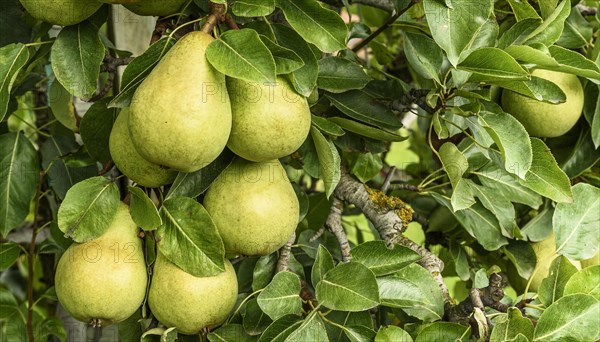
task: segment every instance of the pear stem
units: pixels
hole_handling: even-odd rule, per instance
[[[209,6],[210,14],[207,19],[200,31],[209,34],[212,32],[216,25],[227,20],[226,17],[227,9],[226,5],[209,2]]]

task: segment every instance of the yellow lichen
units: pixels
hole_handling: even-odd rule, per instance
[[[393,210],[398,216],[402,221],[405,226],[412,221],[413,211],[406,203],[399,198],[392,196],[388,196],[383,192],[379,190],[372,189],[366,186],[365,187],[369,195],[369,198],[379,210],[384,211],[389,211]]]

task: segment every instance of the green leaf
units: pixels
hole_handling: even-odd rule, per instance
[[[377,278],[377,282],[382,305],[401,309],[409,315],[417,318],[426,322],[430,322],[442,319],[444,312],[444,301],[439,286],[428,271],[420,265],[415,264],[411,264],[394,275]]]
[[[508,0],[517,21],[519,21],[530,18],[541,19],[534,7],[530,4],[528,2],[516,0]]]
[[[413,69],[423,77],[427,79],[432,79],[441,84],[440,76],[444,59],[443,52],[434,40],[425,35],[413,33],[406,31],[404,33],[404,51],[408,61]]]
[[[250,299],[245,306],[242,312],[243,322],[243,327],[245,332],[249,335],[253,336],[260,335],[272,322],[268,315],[263,312],[257,302],[257,299]]]
[[[536,326],[533,341],[593,341],[597,340],[600,335],[600,301],[592,296],[585,294],[572,294],[564,297],[556,301],[541,314]]]
[[[70,93],[63,87],[61,83],[56,80],[51,81],[53,82],[49,82],[48,97],[48,104],[51,109],[54,116],[63,126],[73,131],[78,131],[78,119],[75,113],[75,108],[73,103],[73,99]]]
[[[517,335],[522,334],[527,337],[528,342],[533,338],[534,328],[530,319],[523,317],[519,309],[512,307],[508,309],[507,313],[497,320],[496,321],[490,337],[490,341],[495,342],[505,342],[514,341],[517,339]]]
[[[315,288],[327,272],[334,268],[334,262],[333,258],[327,249],[327,248],[320,244],[319,245],[317,251],[316,257],[311,271],[311,279],[312,283]]]
[[[0,243],[0,271],[3,271],[7,269],[12,266],[19,256],[21,252],[21,249],[17,243],[11,242]]]
[[[197,277],[213,276],[225,271],[224,260],[224,247],[215,225],[208,213],[201,204],[190,198],[182,197],[172,197],[164,201],[159,213],[163,223],[157,230],[158,249],[172,262],[186,272]]]
[[[474,173],[482,184],[488,188],[494,189],[500,192],[501,196],[511,201],[512,202],[524,204],[536,209],[542,204],[541,196],[529,189],[521,185],[518,181],[516,176],[510,174],[503,169],[494,164],[491,164]]]
[[[296,315],[287,315],[280,318],[267,327],[261,335],[257,342],[284,342],[287,337],[299,327],[303,322],[300,316]]]
[[[269,285],[261,292],[257,298],[258,305],[271,319],[276,320],[288,314],[300,314],[302,307],[302,300],[299,295],[301,290],[300,278],[296,274],[289,272],[278,272]]]
[[[77,25],[64,27],[58,35],[51,49],[52,68],[57,79],[65,88],[70,93],[81,98],[88,99],[93,96],[96,91],[101,65],[105,55],[104,46],[98,34],[98,28],[88,21],[85,21]]]
[[[470,188],[465,179],[462,178],[469,166],[467,158],[463,154],[452,142],[445,142],[439,150],[440,158],[445,171],[448,175],[454,191],[451,198],[452,209],[453,211],[462,210],[468,208],[474,204],[475,200]]]
[[[382,326],[377,333],[374,342],[387,342],[391,341],[398,342],[413,342],[412,337],[406,331],[399,327],[390,325],[391,326]]]
[[[373,336],[368,341],[373,341],[375,334],[373,328],[373,319],[368,311],[352,312],[342,311],[332,311],[327,314],[327,319],[334,324],[326,324],[327,332],[331,341],[336,341],[345,340],[345,335],[347,335],[348,329],[346,328],[355,328],[351,329],[359,334],[353,335],[353,336],[358,337],[362,335]],[[366,329],[370,331],[365,331],[361,335],[361,331]]]
[[[196,198],[207,190],[213,182],[230,164],[234,158],[234,154],[226,148],[219,157],[208,165],[195,172],[189,173],[180,172],[174,181],[167,195],[167,198],[178,196],[182,196]]]
[[[9,133],[0,136],[0,185],[0,235],[6,237],[8,233],[23,221],[29,213],[30,209],[30,204],[36,193],[36,188],[39,181],[39,167],[37,159],[37,152],[29,140],[21,133]]]
[[[545,79],[534,76],[533,75],[529,81],[492,81],[490,83],[523,95],[542,101],[553,103],[560,103],[566,101],[566,95],[557,85]]]
[[[436,322],[428,325],[420,331],[414,342],[428,342],[437,340],[442,336],[445,341],[465,342],[469,341],[469,337],[471,334],[471,327],[456,323],[444,322]]]
[[[518,229],[516,219],[516,213],[513,204],[507,199],[502,197],[500,191],[493,188],[489,188],[484,186],[480,186],[468,178],[467,182],[471,191],[472,195],[479,199],[483,206],[495,215],[500,225],[503,235],[509,238],[514,238],[514,232]]]
[[[309,316],[307,316],[304,320],[301,325],[286,338],[284,342],[304,342],[308,341],[315,342],[325,342],[329,341],[328,336],[323,323],[320,317],[317,313],[318,311],[314,310]]]
[[[572,10],[569,16],[565,22],[565,25],[561,37],[556,43],[558,45],[570,49],[577,49],[585,47],[592,41],[593,33],[593,27],[583,16],[579,10]]]
[[[394,273],[421,259],[421,255],[407,247],[396,245],[391,249],[387,248],[386,242],[377,240],[379,241],[371,241],[360,244],[350,251],[354,261],[360,263],[366,266],[378,277]]]
[[[563,296],[564,287],[573,274],[577,273],[577,268],[566,258],[563,255],[554,259],[550,267],[548,276],[543,279],[538,290],[538,295],[542,303],[548,306]]]
[[[320,167],[320,176],[325,184],[325,191],[328,197],[332,195],[341,177],[341,170],[340,172],[341,160],[339,154],[335,146],[331,141],[324,137],[322,133],[317,129],[311,126],[311,133],[318,155]]]
[[[56,129],[53,135],[48,137],[46,141],[41,145],[42,165],[43,169],[46,170],[46,175],[48,182],[54,193],[58,198],[63,199],[70,188],[75,184],[86,179],[98,175],[98,169],[96,165],[92,165],[85,167],[70,167],[65,164],[64,158],[70,154],[76,152],[80,147],[76,140],[75,136],[73,132],[61,127],[62,130]]]
[[[539,27],[542,22],[542,19],[532,18],[528,18],[520,21],[508,28],[502,35],[498,41],[497,47],[501,49],[505,49],[509,46],[515,44],[513,45],[523,44],[523,43],[527,36],[529,34]]]
[[[362,326],[351,326],[347,325],[343,327],[344,333],[348,339],[352,342],[369,342],[373,341],[376,335],[375,331],[369,328]]]
[[[297,70],[304,65],[304,61],[293,50],[285,48],[277,44],[264,35],[259,35],[260,38],[270,51],[274,59],[276,66],[276,74],[287,74]]]
[[[141,55],[131,61],[124,70],[121,83],[122,83],[120,92],[108,105],[109,108],[116,107],[123,108],[129,106],[134,93],[142,82],[150,73],[161,59],[175,43],[176,39],[169,37],[158,40],[158,41],[153,44]]]
[[[269,255],[260,257],[256,263],[253,270],[253,275],[252,290],[255,291],[265,288],[271,281],[274,275],[276,267],[277,261],[277,257],[276,253],[274,253]]]
[[[274,83],[276,80],[276,68],[275,61],[270,51],[260,38],[259,34],[256,31],[249,29],[227,31],[220,35],[219,39],[212,42],[206,50],[206,56],[209,62],[220,72],[228,76],[252,82],[270,82]]]
[[[517,270],[520,276],[525,279],[529,279],[533,272],[536,266],[536,262],[537,258],[533,248],[530,243],[523,241],[511,240],[508,245],[504,247],[504,251],[509,260],[513,263]]]
[[[526,174],[532,165],[532,160],[533,156],[532,145],[529,141],[529,135],[521,123],[511,115],[507,113],[492,113],[488,112],[479,117],[479,123],[483,126],[493,139],[498,146],[505,160],[504,166],[507,171],[518,176],[519,178],[526,179]]]
[[[541,139],[535,138],[531,138],[531,144],[533,155],[531,166],[524,179],[519,179],[520,184],[536,192],[557,202],[573,202],[573,197],[569,179],[565,173],[560,169],[551,152]]]
[[[513,45],[509,46],[504,50],[508,53],[515,59],[523,62],[528,63],[547,66],[559,66],[558,62],[553,58],[548,49],[545,45],[537,43],[532,45]]]
[[[356,176],[361,182],[365,183],[379,175],[381,170],[383,166],[383,163],[379,155],[375,154],[368,152],[370,153],[360,153],[356,156],[356,160],[351,163],[351,170],[352,174]]]
[[[367,124],[390,130],[396,130],[402,127],[402,123],[388,107],[377,101],[366,92],[359,90],[352,90],[338,94],[326,94],[326,97],[330,100],[333,105],[349,117]]]
[[[18,73],[26,64],[29,58],[29,49],[23,44],[20,43],[16,44],[12,44],[4,46],[0,48],[0,122],[4,120],[4,118],[7,113],[11,90]]]
[[[331,121],[325,118],[317,116],[313,114],[312,117],[312,124],[324,133],[333,136],[341,136],[345,134],[344,130],[339,126]]]
[[[4,288],[0,288],[0,319],[5,320],[16,314],[19,314],[19,306],[17,301],[15,297],[12,292]]]
[[[547,46],[551,45],[559,39],[562,33],[564,27],[564,23],[567,17],[569,16],[571,8],[570,4],[571,4],[570,0],[564,0],[554,11],[553,13],[548,16],[544,16],[544,20],[543,23],[525,37],[523,41],[530,45],[534,43],[541,43]]]
[[[211,332],[206,336],[210,342],[243,342],[247,341],[246,336],[244,332],[243,326],[239,324],[226,324]]]
[[[588,83],[585,88],[584,97],[585,102],[583,111],[585,117],[591,128],[591,137],[595,148],[600,147],[600,86],[589,82]]]
[[[340,264],[326,273],[316,287],[316,297],[318,302],[330,309],[355,312],[369,309],[379,305],[379,297],[376,278],[372,271],[362,264],[351,262],[350,263]],[[350,273],[353,276],[349,277]]]
[[[232,11],[236,16],[245,17],[256,17],[267,16],[272,13],[275,9],[275,0],[236,0],[232,6]]]
[[[156,207],[152,201],[143,190],[137,187],[129,187],[129,193],[131,194],[130,205],[131,216],[135,223],[144,230],[149,231],[156,230],[163,223]]]
[[[344,118],[338,117],[333,117],[331,118],[327,118],[331,121],[340,126],[345,130],[369,138],[377,140],[386,141],[399,142],[405,140],[409,138],[400,135],[396,133],[365,125],[355,121]]]
[[[118,109],[106,107],[112,99],[103,99],[94,103],[87,111],[80,123],[80,134],[89,154],[98,161],[103,164],[111,160],[109,148],[109,138],[114,123],[118,115]]]
[[[506,52],[500,49],[491,47],[484,47],[473,51],[456,67],[460,70],[464,70],[473,73],[469,81],[485,81],[497,79],[502,80],[527,80],[529,75],[528,71],[523,67],[511,56]]]
[[[334,93],[342,93],[348,90],[364,88],[371,79],[364,71],[362,67],[355,63],[347,59],[339,57],[327,57],[318,61],[319,70],[318,75],[317,84],[319,88]]]
[[[277,7],[281,8],[285,17],[293,29],[297,32],[307,41],[317,46],[321,51],[332,53],[345,48],[345,42],[348,31],[346,25],[341,17],[335,12],[322,7],[314,0],[276,0]]]
[[[98,237],[104,233],[111,223],[115,215],[118,206],[120,202],[120,196],[118,188],[115,183],[101,176],[96,176],[78,183],[69,189],[58,211],[58,225],[60,229],[67,237],[71,237],[76,242],[82,243]]]
[[[600,231],[598,228],[600,225],[600,189],[589,184],[579,183],[573,186],[573,203],[558,203],[553,218],[553,227],[557,249],[557,253],[576,260],[584,260],[592,257],[598,252],[600,237]]]
[[[280,24],[272,24],[272,28],[275,34],[278,44],[295,52],[304,62],[304,66],[295,71],[291,75],[292,81],[295,89],[298,93],[306,97],[310,96],[316,86],[318,74],[318,66],[317,59],[306,41],[290,27]]]
[[[453,0],[450,7],[438,0],[424,0],[423,5],[429,27],[431,31],[433,38],[437,43],[446,53],[451,64],[455,66],[459,64],[463,52],[471,48],[475,38],[485,24],[493,10],[493,1],[485,1],[479,2],[476,7],[468,0]]]
[[[565,285],[563,295],[566,296],[572,294],[580,293],[589,294],[600,300],[600,265],[593,265],[585,268],[572,275]]]
[[[591,131],[588,129],[582,131],[578,140],[573,148],[570,156],[565,161],[561,162],[561,168],[570,178],[574,178],[578,176],[590,167],[594,165],[600,158],[600,148],[596,148],[591,135]]]
[[[545,239],[549,236],[552,231],[552,218],[554,214],[554,208],[546,208],[541,212],[539,213],[528,222],[521,230],[523,237],[530,241],[535,241],[533,242],[541,241]]]
[[[600,67],[584,56],[577,52],[569,50],[559,46],[550,46],[548,49],[553,58],[556,60],[559,66],[555,67],[549,66],[543,68],[573,74],[595,80],[597,84],[600,79]]]

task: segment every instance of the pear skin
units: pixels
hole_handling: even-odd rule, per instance
[[[209,164],[222,152],[226,145],[231,129],[231,107],[225,83],[225,76],[211,66],[205,56],[205,50],[214,39],[208,34],[198,31],[189,33],[179,40],[157,65],[136,91],[131,102],[129,121],[129,129],[132,140],[136,149],[143,158],[155,164],[183,172],[194,172]]]
[[[135,1],[121,1],[127,9],[136,14],[143,16],[167,16],[179,12],[187,1],[188,0],[139,0]]]
[[[309,133],[311,122],[311,115],[307,99],[297,93],[286,79],[278,76],[276,84],[266,83],[262,84],[249,82],[233,78],[227,78],[227,86],[231,101],[232,111],[232,131],[227,146],[236,154],[247,160],[258,162],[281,158],[293,153],[302,145]]]
[[[36,19],[44,21],[55,25],[66,26],[73,25],[83,21],[96,12],[102,5],[102,3],[96,0],[20,0],[21,4],[24,6],[28,13]]]
[[[196,277],[183,271],[159,252],[154,267],[153,276],[148,299],[148,303],[152,313],[161,323],[169,327],[177,327],[178,332],[189,335],[197,334],[204,328],[212,328],[224,322],[236,303],[238,289],[236,273],[229,261],[225,259],[225,272],[209,277]]]
[[[221,236],[227,252],[244,255],[267,255],[277,250],[287,242],[297,226],[299,215],[299,202],[284,169],[278,160],[256,163],[237,158],[222,173],[213,183],[207,192],[204,201],[204,205],[217,227]]]
[[[110,135],[109,144],[110,152],[112,159],[121,172],[133,181],[145,187],[158,187],[172,183],[176,176],[177,172],[165,169],[144,159],[137,151],[133,145],[129,133],[128,124],[129,110],[130,109],[126,108],[121,111],[114,124]]]
[[[120,203],[113,221],[105,233],[98,238],[84,243],[75,243],[68,248],[59,261],[56,272],[55,285],[57,296],[63,307],[76,319],[86,323],[92,323],[104,326],[120,322],[131,316],[140,306],[144,299],[148,280],[146,266],[142,248],[142,240],[137,236],[138,228],[130,216],[128,206]]]

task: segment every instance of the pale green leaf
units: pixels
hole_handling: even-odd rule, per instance
[[[538,295],[542,303],[548,306],[563,296],[564,287],[570,278],[577,272],[577,268],[566,258],[563,255],[554,259],[550,267],[548,276],[542,280],[538,290]]]
[[[589,294],[600,300],[600,265],[593,265],[585,268],[572,275],[565,285],[563,293],[564,296],[572,294],[580,293]]]
[[[352,248],[351,253],[354,262],[360,263],[366,266],[377,276],[381,276],[394,273],[415,262],[421,259],[421,255],[407,247],[396,245],[391,249],[387,248],[385,241],[369,241]]]
[[[496,320],[490,338],[490,342],[507,342],[511,341],[515,342],[518,337],[516,336],[520,334],[526,337],[527,341],[530,341],[533,337],[534,327],[530,319],[523,317],[519,309],[511,307],[502,317]]]
[[[269,285],[261,292],[257,298],[258,304],[261,308],[271,319],[276,320],[288,314],[300,314],[302,307],[302,300],[299,295],[301,290],[300,278],[296,274],[289,272],[278,272]]]
[[[311,126],[311,133],[316,149],[319,161],[320,169],[320,178],[325,182],[325,190],[328,197],[332,195],[341,177],[341,170],[340,172],[341,160],[339,154],[335,146],[331,141],[324,137],[322,133],[317,129]]]
[[[137,187],[129,187],[129,193],[131,194],[130,205],[130,209],[132,218],[137,225],[146,231],[156,230],[162,223],[161,218],[155,205],[142,189]]]
[[[361,311],[369,309],[379,305],[379,296],[375,276],[372,271],[362,264],[352,262],[339,265],[326,273],[316,287],[316,297],[319,303],[331,309],[347,311]],[[349,277],[350,273],[353,276]]]
[[[327,248],[320,244],[319,245],[317,251],[316,257],[311,271],[311,280],[314,287],[318,286],[317,285],[328,271],[334,268],[334,262],[333,258],[327,249]]]
[[[236,16],[245,17],[257,17],[266,16],[272,13],[275,9],[275,0],[236,0],[232,6],[232,11]]]
[[[399,342],[413,342],[412,337],[406,331],[399,327],[389,325],[391,326],[384,327],[382,326],[377,333],[375,338],[375,342],[392,342],[390,341]]]
[[[596,341],[600,335],[600,301],[592,296],[585,294],[573,294],[564,297],[558,300],[545,310],[541,315],[535,328],[534,339],[531,341],[538,342],[549,342],[554,341],[558,342],[569,341]]]
[[[442,336],[445,341],[464,342],[468,342],[471,334],[471,327],[456,323],[444,322],[435,322],[422,329],[415,340],[415,342],[429,342],[437,340]]]

